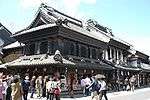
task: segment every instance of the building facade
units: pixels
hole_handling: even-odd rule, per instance
[[[123,81],[126,77],[130,77],[133,75],[137,75],[138,81],[137,80],[138,85],[143,85],[148,84],[149,76],[149,71],[150,67],[148,58],[150,57],[146,55],[137,51],[135,53],[131,52],[131,46],[130,44],[119,39],[115,37],[112,33],[111,29],[103,26],[92,20],[88,20],[85,25],[79,20],[71,17],[59,11],[44,4],[42,4],[39,9],[36,16],[31,25],[24,29],[12,35],[14,38],[21,43],[25,44],[22,50],[22,56],[17,59],[6,64],[7,68],[10,69],[15,70],[14,74],[21,73],[23,75],[28,72],[31,76],[34,75],[47,75],[55,73],[53,72],[58,72],[63,75],[66,75],[67,78],[70,73],[73,73],[77,76],[77,78],[79,81],[84,74],[91,75],[91,76],[99,73],[105,75],[107,80],[110,85],[117,82],[118,80],[123,83]],[[77,82],[80,83],[80,81]]]

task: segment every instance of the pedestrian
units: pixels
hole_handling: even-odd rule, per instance
[[[47,96],[47,100],[53,100],[54,96],[54,91],[53,82],[53,78],[51,77],[49,77],[49,80],[46,84]]]
[[[42,76],[39,76],[36,80],[36,85],[37,97],[40,98],[42,97],[42,92],[43,94],[42,90],[43,92],[43,81]]]
[[[116,91],[120,91],[120,79],[116,79],[115,88],[116,86]]]
[[[127,76],[124,81],[124,88],[123,89],[124,91],[127,90],[127,86],[129,85],[129,81]]]
[[[54,82],[53,80],[54,84],[53,82],[54,86],[53,85],[54,89],[54,95],[56,99],[56,100],[60,100],[61,89],[60,86],[61,83],[59,78],[54,78]]]
[[[130,87],[131,91],[133,91],[134,93],[135,87],[136,78],[134,74],[130,79]]]
[[[32,78],[30,82],[31,95],[30,98],[33,98],[33,96],[35,92],[35,86],[36,76],[32,76]]]
[[[3,94],[5,90],[4,84],[3,83],[1,78],[0,81],[0,100],[4,100],[4,98]]]
[[[29,89],[30,84],[29,77],[30,76],[25,76],[25,80],[23,80],[21,84],[22,84],[23,92],[24,93],[23,96],[24,100],[27,100]]]
[[[91,82],[90,78],[89,77],[88,75],[84,80],[85,84],[85,96],[90,96],[90,92],[89,88],[86,88],[90,86]]]
[[[85,95],[85,83],[84,79],[85,81],[85,76],[83,76],[80,83],[81,83],[81,88],[83,92],[83,95]]]
[[[85,87],[87,88],[91,88],[91,100],[98,100],[98,96],[100,87],[101,87],[98,81],[98,78],[94,76],[92,76],[91,79],[91,83],[89,87]]]
[[[11,75],[7,75],[7,83],[6,96],[6,100],[11,100],[11,93],[12,89],[11,91],[11,85],[13,78],[13,76]]]
[[[45,76],[43,82],[43,86],[42,97],[46,97],[46,84],[48,81],[48,76]]]
[[[8,86],[6,80],[7,82],[6,77],[3,81],[4,90],[3,93],[3,99],[6,100],[6,91]]]
[[[103,95],[105,99],[106,100],[108,100],[106,93],[107,95],[107,85],[105,81],[105,78],[104,77],[99,80],[99,85],[100,83],[101,87],[99,91],[99,100],[102,100]]]
[[[11,85],[12,90],[11,94],[12,100],[22,100],[22,96],[23,92],[21,84],[19,81],[19,78],[18,77],[14,77],[13,80],[12,84]]]

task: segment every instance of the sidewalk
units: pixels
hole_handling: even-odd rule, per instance
[[[143,89],[138,89],[133,92],[131,91],[123,91],[117,92],[107,93],[108,99],[110,100],[111,98],[118,97],[128,96],[137,94],[137,93],[149,91],[150,93],[150,88],[141,88]],[[89,97],[85,97],[71,98],[61,98],[61,100],[91,100],[91,99],[90,95]],[[46,98],[38,99],[36,97],[36,95],[34,96],[35,98],[34,99],[30,99],[29,97],[29,100],[46,100]],[[30,94],[29,95],[30,97]]]

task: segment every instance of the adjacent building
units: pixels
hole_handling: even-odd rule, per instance
[[[16,40],[14,38],[10,37],[12,34],[9,30],[0,23],[0,60],[1,58],[0,63],[1,64],[5,62],[2,58],[4,54],[2,51],[2,48],[5,46],[10,44],[11,43],[15,42]]]

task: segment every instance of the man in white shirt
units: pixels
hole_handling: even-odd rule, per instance
[[[105,100],[108,100],[106,93],[107,93],[107,87],[106,83],[103,78],[99,81],[98,81],[100,85],[101,83],[101,87],[99,91],[99,100],[102,100],[103,94],[105,98]]]

